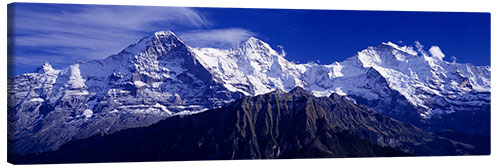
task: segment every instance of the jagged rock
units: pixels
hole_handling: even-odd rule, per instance
[[[109,135],[100,135],[66,144],[56,151],[19,157],[12,157],[11,162],[19,164],[34,163],[72,163],[105,162],[160,161],[175,160],[218,160],[241,159],[300,158],[353,157],[369,157],[427,155],[461,155],[468,152],[469,145],[433,135],[409,124],[404,123],[378,113],[364,106],[355,105],[345,98],[334,94],[329,97],[314,97],[301,88],[296,88],[289,93],[279,90],[261,95],[239,99],[224,107],[190,115],[177,115],[148,127],[128,129]]]
[[[342,62],[335,62],[329,65],[307,64],[296,64],[288,61],[264,42],[253,37],[233,49],[196,48],[190,47],[170,31],[159,31],[144,38],[115,55],[99,60],[79,62],[62,69],[54,69],[47,62],[34,73],[22,74],[8,80],[8,125],[9,154],[22,154],[54,150],[65,143],[99,134],[113,133],[128,128],[148,126],[158,121],[175,115],[194,113],[223,106],[230,102],[245,96],[254,96],[280,89],[287,91],[299,86],[316,96],[328,96],[332,93],[344,95],[350,100],[367,106],[378,112],[431,131],[450,129],[463,133],[477,134],[489,137],[490,99],[490,67],[446,62],[441,57],[407,46],[398,46],[390,42],[374,47],[369,47]]]

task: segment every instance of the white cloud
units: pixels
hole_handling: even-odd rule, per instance
[[[188,44],[195,47],[204,47],[225,48],[231,48],[236,46],[247,40],[250,36],[255,36],[256,34],[248,30],[239,28],[230,28],[228,29],[219,29],[205,30],[193,31],[183,32],[179,33],[179,37]]]
[[[433,57],[435,57],[439,59],[439,60],[443,60],[443,59],[445,56],[442,52],[438,46],[432,46],[429,50],[429,51]]]
[[[171,30],[178,34],[185,41],[192,46],[224,48],[232,47],[256,34],[247,30],[238,28],[202,30],[211,27],[215,24],[206,19],[204,15],[195,9],[191,8],[175,7],[117,6],[89,5],[34,4],[16,4],[9,6],[9,10],[16,10],[10,18],[13,22],[9,37],[14,37],[13,43],[16,49],[13,61],[8,63],[22,69],[21,73],[28,72],[47,61],[58,67],[62,67],[72,64],[78,60],[85,61],[104,58],[117,53],[129,45],[135,43],[144,36],[156,31],[165,30]]]
[[[125,6],[71,5],[71,6],[20,4],[14,6],[15,11],[14,24],[15,35],[14,44],[18,47],[26,47],[42,49],[53,48],[68,48],[66,49],[56,49],[50,52],[57,54],[74,57],[74,59],[87,60],[103,58],[116,53],[125,47],[135,42],[148,33],[159,30],[173,29],[181,27],[200,28],[210,26],[212,23],[208,21],[194,9],[177,7],[159,7]]]

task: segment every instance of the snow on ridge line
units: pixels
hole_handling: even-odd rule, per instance
[[[358,53],[355,57],[362,60],[363,68],[367,68],[372,67],[376,70],[388,81],[391,88],[401,93],[411,104],[429,109],[425,101],[425,97],[419,95],[416,90],[421,89],[429,91],[429,93],[442,96],[440,92],[445,91],[461,91],[457,89],[453,90],[440,86],[434,88],[429,86],[434,82],[444,84],[451,84],[452,79],[448,78],[449,72],[454,70],[443,66],[450,63],[443,60],[444,55],[437,46],[432,46],[429,50],[430,54],[420,51],[420,57],[415,49],[410,46],[399,46],[391,42],[381,43],[402,52],[393,52],[383,53],[376,47],[366,49]],[[355,70],[352,66],[356,64],[349,64],[347,60],[340,63],[336,61],[330,65],[325,65],[293,64],[294,68],[299,70],[300,75],[304,75],[307,71],[321,69],[319,68],[311,68],[317,66],[321,66],[325,68],[332,69],[328,74],[328,79],[342,78],[346,72],[349,76],[358,75],[360,70]],[[317,96],[326,96],[335,92],[343,94],[351,94],[354,92],[345,92],[339,87],[332,87],[324,89],[307,89]],[[288,90],[280,85],[284,85],[279,83],[275,83],[271,85],[278,85],[278,87],[272,88],[265,91],[257,91],[253,94],[260,94],[277,89]],[[484,91],[486,87],[476,85],[477,82],[472,77],[473,89],[477,91]],[[431,69],[424,69],[428,68],[417,63],[428,63]],[[424,47],[418,42],[415,43],[417,49],[421,49]],[[363,58],[366,54],[371,55],[375,55],[375,57],[367,57]],[[213,63],[212,68],[217,68],[217,64]],[[424,72],[431,72],[432,76]],[[306,69],[299,69],[304,66]],[[343,89],[353,89],[344,87]],[[433,55],[429,58],[427,55]],[[200,57],[203,62],[203,56]],[[386,55],[378,55],[379,53]],[[455,66],[453,68],[459,68]],[[424,62],[420,61],[427,60]]]
[[[121,114],[136,114],[140,117],[146,116],[161,117],[196,114],[228,103],[232,100],[244,96],[254,96],[277,90],[289,91],[298,86],[303,88],[315,96],[329,96],[333,93],[371,102],[377,105],[396,105],[391,100],[394,92],[409,96],[397,96],[405,107],[413,101],[422,102],[433,102],[432,96],[423,96],[436,93],[440,99],[439,105],[458,104],[457,111],[464,111],[469,106],[478,106],[489,102],[488,94],[473,94],[468,91],[480,88],[489,90],[490,80],[490,72],[489,68],[435,61],[436,57],[423,55],[412,60],[411,52],[403,52],[410,47],[391,48],[385,45],[377,51],[375,46],[362,50],[381,58],[381,64],[373,64],[365,68],[357,55],[351,57],[341,62],[337,62],[327,65],[311,64],[296,64],[285,59],[266,43],[255,38],[249,39],[248,43],[255,42],[250,45],[242,44],[232,49],[192,48],[173,36],[170,31],[156,33],[145,37],[135,44],[131,45],[119,53],[104,59],[74,64],[52,73],[48,63],[44,65],[47,70],[16,76],[14,84],[9,83],[9,98],[18,103],[9,103],[9,110],[21,119],[17,121],[24,130],[43,124],[44,129],[37,132],[14,131],[15,136],[19,134],[34,136],[46,136],[42,132],[54,127],[60,127],[57,122],[98,121],[102,118],[121,119]],[[34,122],[39,111],[33,109],[45,102],[56,107],[49,114],[57,114],[61,113],[74,116],[68,117],[47,116],[48,120]],[[448,105],[435,110],[418,111],[423,119],[433,114],[448,113]],[[200,80],[200,75],[210,75],[207,79],[214,79],[207,82]],[[137,124],[138,119],[126,124],[127,126]],[[447,86],[451,81],[456,81],[453,86]],[[425,106],[432,106],[435,104],[421,103]],[[75,132],[81,131],[80,127],[76,127]],[[49,119],[61,119],[56,122]],[[453,69],[458,67],[460,71]],[[375,108],[379,106],[368,106]]]
[[[426,74],[430,69],[424,69],[418,64],[411,64],[418,60],[417,52],[411,46],[400,46],[390,41],[381,43],[403,52],[391,52],[383,53],[375,47],[370,47],[353,56],[362,61],[363,66],[359,67],[356,63],[352,63],[349,58],[342,62],[337,62],[327,65],[296,64],[288,61],[266,43],[254,37],[250,37],[247,41],[243,42],[240,46],[230,49],[202,48],[192,48],[179,39],[180,42],[186,45],[188,49],[204,68],[214,75],[222,85],[232,92],[241,92],[246,95],[257,95],[273,91],[277,89],[290,90],[297,86],[302,86],[306,85],[306,89],[317,96],[328,96],[332,93],[347,94],[362,94],[367,91],[358,87],[362,86],[359,83],[344,85],[340,81],[357,82],[365,82],[351,79],[364,74],[363,70],[371,66],[376,70],[388,81],[391,88],[399,92],[413,104],[425,107],[422,98],[417,96],[415,90],[420,89],[429,90],[433,92],[448,91],[439,85],[435,88],[428,85],[427,77],[439,83],[449,82],[439,78],[442,72],[442,76],[449,75],[440,62],[428,62],[441,73]],[[85,87],[85,80],[82,76],[77,63],[69,67],[70,78],[67,83],[74,89]],[[480,82],[473,78],[471,88],[484,90],[489,88],[488,82]],[[172,35],[178,39],[172,31],[158,31],[148,37],[160,38]],[[442,59],[445,55],[434,45],[429,51],[433,58]],[[143,50],[146,46],[138,45],[149,43],[143,39],[134,46],[137,50]],[[138,87],[149,87],[146,83],[139,80],[132,83]],[[364,94],[365,98],[372,99],[379,96]],[[420,57],[431,58],[422,53]],[[392,62],[391,56],[396,61]],[[67,69],[64,73],[68,73]],[[158,76],[153,74],[150,76]]]
[[[166,36],[170,36],[171,35],[175,36],[177,35],[173,32],[169,30],[164,30],[166,31],[158,31],[153,34],[157,37],[157,38]]]

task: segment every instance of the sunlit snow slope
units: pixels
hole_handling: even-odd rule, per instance
[[[287,60],[284,54],[276,52],[267,43],[252,37],[240,45],[232,49],[198,48],[190,47],[170,31],[160,31],[143,38],[117,54],[104,59],[85,62],[79,62],[62,69],[54,69],[48,62],[34,72],[16,76],[8,80],[9,144],[9,153],[25,153],[52,150],[69,141],[88,137],[96,134],[111,133],[124,129],[133,127],[146,126],[173,115],[194,113],[221,106],[233,100],[246,96],[253,96],[270,92],[277,89],[288,91],[297,86],[301,87],[317,96],[328,96],[334,92],[348,97],[359,104],[364,104],[379,112],[421,127],[432,127],[434,120],[438,120],[439,128],[453,127],[454,122],[449,122],[444,118],[452,114],[455,121],[467,118],[467,114],[482,115],[487,109],[489,118],[490,92],[490,67],[443,61],[444,55],[436,45],[427,51],[417,42],[415,47],[398,45],[388,42],[360,51],[344,61],[325,65],[311,63],[305,64],[296,64]],[[463,132],[476,132],[471,128],[485,128],[472,125],[462,125],[467,128]],[[489,132],[489,126],[480,132]]]

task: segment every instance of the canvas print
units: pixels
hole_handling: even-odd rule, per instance
[[[55,4],[33,3],[13,3],[8,6],[8,162],[15,164],[170,161],[255,159],[434,156],[490,155],[490,82],[490,13],[321,10],[216,8]]]

